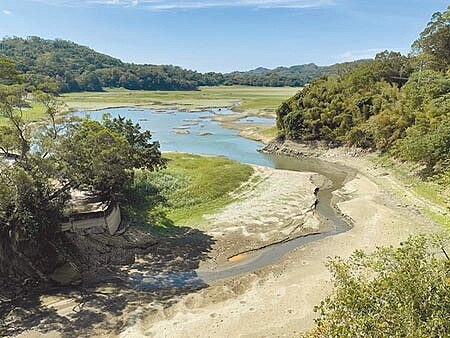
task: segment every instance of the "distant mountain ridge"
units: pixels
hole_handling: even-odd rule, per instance
[[[36,85],[50,81],[56,82],[60,92],[94,91],[100,91],[105,87],[124,88],[134,90],[196,90],[200,86],[235,85],[264,86],[276,87],[287,86],[303,86],[315,79],[333,72],[336,66],[318,66],[313,63],[288,67],[279,67],[272,69],[261,67],[245,72],[233,72],[225,74],[214,72],[202,73],[171,65],[134,64],[124,62],[118,59],[98,52],[88,47],[67,40],[48,40],[37,37],[22,38],[18,37],[13,37],[0,40],[0,56],[13,59],[21,70],[25,73],[28,81]]]

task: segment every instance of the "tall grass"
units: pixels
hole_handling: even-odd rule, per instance
[[[234,200],[229,194],[238,188],[252,176],[254,170],[251,166],[243,164],[221,157],[211,157],[182,153],[169,153],[164,155],[169,161],[167,168],[158,172],[152,173],[137,171],[135,177],[135,184],[131,193],[135,194],[131,201],[136,203],[131,213],[133,218],[143,225],[146,223],[159,227],[159,230],[172,228],[179,225],[194,225],[202,219],[203,215],[216,212]]]

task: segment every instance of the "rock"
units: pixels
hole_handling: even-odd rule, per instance
[[[81,284],[82,278],[80,271],[76,265],[70,262],[68,262],[61,266],[56,269],[49,277],[53,281],[61,285],[66,286],[75,286]]]
[[[177,134],[190,134],[190,131],[186,129],[174,129],[174,133]]]

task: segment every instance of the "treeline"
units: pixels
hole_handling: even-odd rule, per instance
[[[142,65],[125,63],[120,60],[97,52],[87,47],[66,40],[47,40],[37,37],[22,38],[15,37],[3,39],[0,43],[0,57],[11,58],[25,75],[27,82],[39,87],[44,87],[50,83],[56,83],[54,90],[58,92],[99,91],[106,87],[119,88],[124,88],[132,90],[195,90],[200,86],[233,85],[266,86],[274,87],[289,86],[302,86],[309,82],[326,74],[338,72],[345,64],[328,67],[320,67],[314,64],[310,64],[290,67],[279,67],[273,70],[261,68],[246,72],[234,72],[226,74],[212,72],[206,73],[201,73],[170,65]],[[353,62],[344,67],[352,67]]]
[[[328,75],[317,80],[280,106],[277,112],[277,125],[283,136],[300,141],[322,140],[333,146],[346,145],[391,152],[401,159],[419,162],[425,165],[425,173],[432,174],[449,173],[450,166],[450,9],[443,13],[436,13],[426,28],[414,43],[411,55],[407,57],[395,52],[384,52],[377,55],[375,60],[363,63],[355,69],[336,75]]]

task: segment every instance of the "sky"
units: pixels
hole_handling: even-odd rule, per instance
[[[249,70],[260,66],[270,68],[310,63],[325,65],[372,57],[378,52],[388,49],[408,53],[411,45],[436,11],[444,11],[450,2],[441,0],[77,0],[0,0],[0,37],[11,36],[38,36],[49,39],[59,38],[73,41],[128,62],[158,64],[172,64],[203,72],[210,71],[227,72],[237,70]]]

